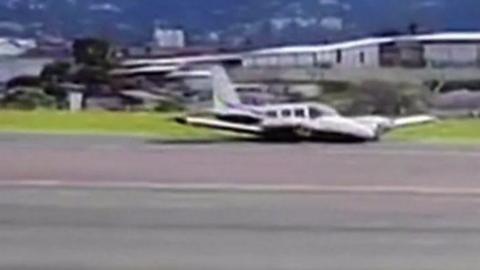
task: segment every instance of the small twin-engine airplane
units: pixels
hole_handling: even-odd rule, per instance
[[[266,140],[319,141],[350,141],[355,142],[379,140],[383,134],[390,130],[411,125],[428,123],[437,120],[433,117],[426,115],[413,116],[402,118],[391,118],[379,116],[343,117],[334,109],[324,104],[311,102],[301,103],[275,104],[259,106],[253,106],[242,104],[234,86],[223,67],[215,66],[212,70],[214,108],[209,111],[212,117],[206,117],[195,115],[190,115],[177,119],[182,124],[213,129],[230,131],[245,134],[250,134]]]

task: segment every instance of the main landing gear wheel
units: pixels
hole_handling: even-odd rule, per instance
[[[309,139],[313,137],[313,131],[311,129],[304,127],[298,127],[295,132],[300,137]]]

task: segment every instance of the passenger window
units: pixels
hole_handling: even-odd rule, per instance
[[[268,111],[267,114],[268,117],[273,118],[277,118],[278,116],[277,112],[275,111]]]
[[[309,115],[311,119],[316,119],[322,116],[322,112],[319,110],[315,108],[309,108]]]
[[[292,114],[290,110],[282,110],[282,117],[291,117]]]
[[[296,110],[295,111],[295,117],[301,118],[305,118],[305,110],[303,109],[298,109]]]

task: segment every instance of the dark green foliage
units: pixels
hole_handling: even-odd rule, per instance
[[[391,115],[391,116],[398,115],[414,114],[424,112],[428,109],[429,95],[429,90],[420,86],[414,85],[387,83],[379,81],[366,81],[355,87],[353,99],[347,114],[368,114]]]
[[[184,108],[180,103],[173,101],[161,101],[163,102],[159,102],[159,104],[153,109],[157,112],[176,112],[184,110]]]
[[[34,77],[24,76],[16,78],[6,84],[6,88],[9,89],[9,94],[2,100],[2,107],[22,109],[26,110],[40,108],[63,108],[67,102],[67,92],[69,89],[68,85],[81,85],[91,92],[86,94],[94,94],[105,89],[109,89],[111,82],[109,72],[113,66],[110,58],[111,46],[107,41],[92,38],[78,39],[74,42],[73,49],[74,63],[63,61],[56,62],[46,65],[43,69],[39,77]]]
[[[339,81],[322,81],[320,84],[320,88],[324,90],[322,91],[325,93],[335,93],[344,92],[350,90],[351,86],[351,84],[347,82]]]
[[[105,68],[97,66],[85,66],[78,69],[76,73],[72,75],[72,81],[79,84],[91,85],[106,84],[110,81],[110,77],[107,70]]]
[[[35,76],[19,76],[12,79],[6,83],[6,87],[7,89],[11,88],[20,87],[26,86],[24,87],[36,87],[40,86],[42,81],[39,77]]]
[[[106,41],[98,39],[92,38],[87,38],[83,39],[79,39],[74,41],[73,48],[73,52],[76,63],[79,64],[94,66],[108,66],[110,58],[110,44]]]
[[[60,105],[66,102],[67,94],[66,89],[63,88],[58,85],[59,84],[53,83],[48,82],[44,84],[44,88],[43,89],[44,93],[55,98],[57,101],[60,107],[64,107]]]
[[[426,112],[429,106],[431,94],[428,88],[420,85],[400,83],[393,83],[382,81],[365,81],[359,83],[327,82],[321,85],[323,92],[319,99],[319,101],[332,105],[343,114],[350,115],[367,115],[371,114],[388,115],[393,116]]]
[[[14,109],[23,110],[31,110],[43,108],[46,109],[53,109],[57,107],[57,104],[55,98],[45,93],[40,89],[36,88],[18,88],[13,93],[9,94],[2,100],[0,104],[2,108]]]
[[[65,84],[77,84],[86,86],[89,89],[98,89],[98,85],[110,85],[110,80],[109,71],[113,65],[110,62],[110,44],[103,40],[91,38],[80,39],[75,41],[73,47],[73,55],[75,59],[75,63],[71,63],[63,61],[50,64],[45,66],[40,77],[42,82],[42,86],[46,94],[55,97],[60,108],[66,103],[67,91]]]
[[[71,68],[72,68],[71,64],[67,62],[54,62],[54,63],[46,65],[43,69],[41,73],[40,77],[43,81],[54,82],[64,81],[69,78]]]
[[[58,103],[64,103],[67,95],[66,91],[58,84],[67,81],[71,78],[72,65],[67,62],[55,62],[45,66],[42,71],[40,75],[43,85],[44,92],[48,95],[55,97]]]

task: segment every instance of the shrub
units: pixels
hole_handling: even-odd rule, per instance
[[[11,88],[20,87],[37,87],[41,85],[41,80],[39,77],[35,76],[19,76],[14,78],[13,78],[7,82],[5,86],[6,86],[7,89]]]
[[[8,94],[6,96],[1,103],[3,108],[23,110],[32,110],[41,108],[50,109],[56,108],[56,102],[55,98],[51,96],[44,93],[41,89],[33,88],[18,88],[20,89],[15,89]]]
[[[43,81],[52,82],[56,82],[63,81],[67,80],[70,74],[71,66],[71,64],[67,62],[61,62],[61,61],[45,65],[40,75],[40,76]]]
[[[154,111],[159,112],[176,112],[184,110],[184,108],[179,102],[171,101],[162,101],[158,103],[158,104],[154,109]]]
[[[404,115],[424,112],[428,110],[429,98],[430,92],[426,88],[417,85],[399,84],[376,81],[366,81],[356,86],[356,91],[353,92],[352,102],[347,112],[349,114],[356,114],[354,115],[365,114],[396,115]]]

